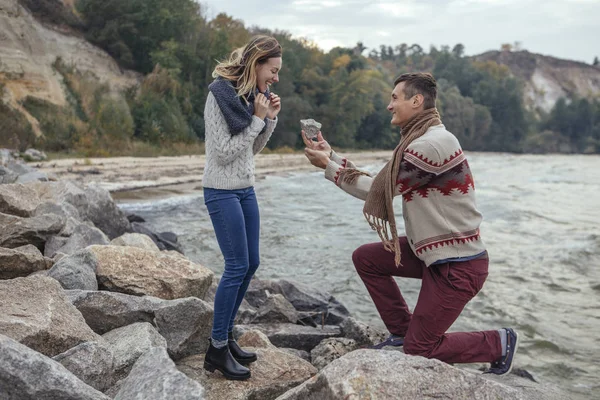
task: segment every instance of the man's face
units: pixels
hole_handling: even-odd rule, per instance
[[[402,128],[410,118],[418,112],[418,108],[415,107],[415,96],[405,100],[404,88],[405,82],[401,82],[396,85],[391,94],[391,100],[387,108],[392,114],[391,124]]]

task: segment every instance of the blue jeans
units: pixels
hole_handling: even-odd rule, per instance
[[[228,332],[232,332],[236,315],[251,280],[259,265],[259,248],[260,218],[257,200],[253,187],[234,190],[227,190],[204,188],[204,200],[210,215],[220,249],[223,255],[225,263],[225,268],[216,292],[214,304],[214,315],[212,333],[212,339],[220,341],[227,340]]]

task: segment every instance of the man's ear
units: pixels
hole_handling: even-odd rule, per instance
[[[419,108],[424,102],[424,97],[422,94],[418,94],[413,97],[412,105],[413,108]]]

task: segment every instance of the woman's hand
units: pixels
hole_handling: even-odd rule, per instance
[[[259,92],[255,99],[254,104],[254,115],[261,119],[262,120],[264,120],[267,115],[269,108],[269,100],[264,94],[260,93]]]
[[[281,109],[281,100],[279,96],[273,93],[271,93],[270,97],[270,101],[267,113],[267,117],[272,120],[274,120],[277,116]]]

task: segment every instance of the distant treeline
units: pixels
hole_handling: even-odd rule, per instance
[[[431,71],[439,82],[438,108],[448,129],[460,139],[465,149],[481,151],[600,153],[600,100],[561,99],[550,113],[528,111],[523,103],[522,83],[512,76],[508,68],[493,62],[476,62],[464,56],[464,45],[432,47],[427,51],[417,44],[367,49],[359,42],[354,48],[334,48],[325,54],[312,43],[301,39],[292,39],[290,33],[245,26],[241,20],[222,14],[209,21],[200,5],[192,0],[78,0],[75,12],[63,9],[59,0],[22,0],[37,16],[81,31],[89,41],[105,49],[124,67],[146,74],[141,88],[133,88],[119,98],[110,94],[108,88],[97,83],[93,77],[80,74],[75,67],[57,60],[55,67],[65,77],[72,106],[68,109],[60,109],[36,99],[27,99],[22,105],[39,120],[46,139],[36,144],[49,150],[102,149],[108,154],[134,140],[160,146],[172,143],[191,143],[204,141],[203,108],[215,61],[225,58],[232,49],[241,46],[254,34],[271,34],[278,38],[284,49],[280,82],[271,88],[282,97],[283,108],[277,130],[268,148],[302,148],[299,136],[299,119],[311,117],[323,123],[323,134],[336,147],[360,149],[391,149],[398,143],[398,130],[390,126],[390,113],[386,110],[394,78],[404,72]],[[18,127],[22,122],[17,115],[10,114]]]

